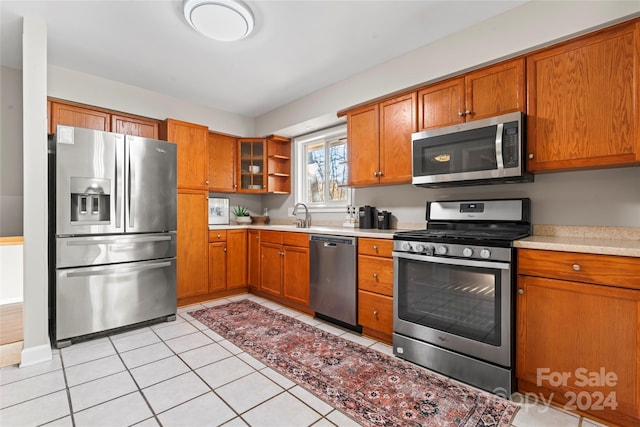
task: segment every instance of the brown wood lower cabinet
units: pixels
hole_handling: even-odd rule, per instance
[[[249,288],[253,290],[260,290],[260,267],[261,263],[260,258],[260,230],[248,230],[247,244],[248,246],[247,275]]]
[[[207,260],[208,242],[208,201],[206,192],[200,191],[182,190],[178,192],[177,199],[178,206],[177,215],[177,289],[178,305],[188,299],[208,294],[208,264]]]
[[[567,409],[580,411],[618,425],[640,426],[640,285],[640,259],[635,258],[520,249],[518,271],[517,328],[517,351],[516,372],[520,391],[550,398]]]
[[[230,230],[209,231],[209,269],[208,273],[209,281],[209,291],[210,293],[241,288],[245,288],[247,284],[247,231],[243,229]]]
[[[393,264],[392,257],[393,241],[386,239],[359,238],[358,247],[358,322],[363,328],[363,333],[390,343],[393,330]]]
[[[288,303],[297,308],[307,308],[309,304],[309,235],[305,233],[269,231],[260,231],[260,241],[261,275],[260,290],[275,297],[283,302]]]

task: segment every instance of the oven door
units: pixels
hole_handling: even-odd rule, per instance
[[[394,332],[444,348],[506,367],[511,366],[513,359],[513,344],[512,328],[514,312],[512,308],[512,268],[509,262],[482,261],[448,258],[397,252],[393,252],[394,260]]]

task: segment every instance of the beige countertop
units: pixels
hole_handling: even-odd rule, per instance
[[[313,234],[338,235],[342,236],[361,237],[388,239],[392,239],[394,233],[401,230],[393,229],[386,230],[372,229],[365,229],[333,226],[313,225],[308,228],[298,228],[294,225],[284,224],[276,224],[258,225],[254,224],[242,225],[232,225],[210,225],[208,230],[241,229],[251,229],[295,232]]]
[[[516,241],[513,246],[520,248],[595,254],[640,257],[640,228],[626,227],[590,227],[568,226],[535,225],[532,236]]]

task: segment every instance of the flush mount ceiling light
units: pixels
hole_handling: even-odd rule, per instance
[[[232,41],[239,40],[246,37],[252,32],[254,25],[253,15],[250,9],[242,3],[235,0],[185,0],[183,4],[184,11],[184,15],[187,21],[194,29],[207,37],[221,41]]]

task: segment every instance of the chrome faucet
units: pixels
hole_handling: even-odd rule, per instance
[[[296,216],[296,227],[299,228],[306,228],[310,227],[311,218],[309,212],[308,207],[303,203],[295,203],[293,211],[293,215]],[[297,217],[298,213],[298,207],[301,207],[300,206],[304,208],[305,214],[305,215],[304,219],[300,219]]]

